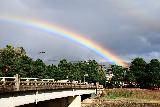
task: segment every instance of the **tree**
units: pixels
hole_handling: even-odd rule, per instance
[[[160,77],[160,61],[159,63],[158,59],[152,59],[148,65],[147,63],[146,71],[147,75],[146,76],[146,82],[147,88],[152,88],[159,87],[160,85],[160,79],[159,81]]]
[[[91,83],[93,83],[91,82],[95,83],[99,81],[99,71],[98,73],[99,69],[99,64],[94,60],[89,60],[87,66],[88,64],[87,69],[88,78],[87,76],[86,79],[86,80]]]
[[[56,76],[58,76],[62,79],[67,79],[70,68],[70,65],[68,63],[66,59],[63,59],[62,61],[61,59],[58,65],[59,74]]]
[[[25,51],[22,47],[20,48],[14,48],[13,46],[9,45],[7,45],[6,48],[0,49],[0,63],[1,67],[0,65],[1,70],[1,74],[4,76],[12,76],[16,74],[17,73],[18,73],[19,68],[18,64],[20,59],[21,59],[21,57],[26,55]]]
[[[131,62],[130,71],[131,73],[132,71],[134,78],[135,82],[137,82],[138,83],[140,87],[144,88],[146,86],[144,86],[146,74],[145,69],[146,71],[146,66],[147,64],[143,58],[136,58]]]
[[[19,73],[18,74],[22,77],[33,77],[32,73],[33,75],[33,60],[29,57],[25,55],[26,56],[22,56],[19,60],[17,64],[14,66],[18,66],[17,67]]]
[[[57,73],[58,70],[56,66],[52,64],[53,65],[50,65],[46,66],[46,71],[45,71],[43,76],[45,77],[43,78],[52,79],[59,80],[59,78],[57,76],[58,71]]]
[[[40,59],[36,59],[38,60],[32,62],[33,65],[32,66],[31,73],[32,77],[39,78],[43,78],[46,76],[44,75],[46,71],[46,66],[44,62]]]
[[[8,45],[5,48],[1,49],[0,50],[0,76],[12,76],[12,78],[15,74],[19,74],[21,77],[25,77],[44,78],[54,78],[55,80],[68,79],[72,81],[73,80],[84,81],[84,76],[88,75],[89,76],[85,77],[87,82],[99,82],[103,83],[105,80],[105,71],[101,69],[100,68],[98,63],[94,60],[84,61],[80,61],[75,63],[67,62],[67,60],[65,59],[61,60],[58,65],[59,66],[53,65],[47,65],[40,59],[34,60],[28,56],[26,54],[25,50],[21,47],[16,48],[12,46]]]
[[[132,83],[136,81],[135,78],[134,74],[132,74],[134,73],[129,70],[127,69],[126,68],[125,72],[126,70],[124,80],[129,86],[127,87],[135,87]]]
[[[98,72],[99,76],[98,79],[99,77],[99,81],[98,82],[103,85],[105,86],[106,84],[106,71],[101,65]]]
[[[125,69],[121,66],[117,65],[113,65],[112,67],[112,71],[114,76],[113,75],[112,81],[115,81],[117,86],[121,86],[120,85],[122,86],[122,82],[124,81],[125,75]]]

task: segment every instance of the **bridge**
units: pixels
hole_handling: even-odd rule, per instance
[[[51,79],[43,79],[41,80],[37,78],[20,78],[18,74],[14,77],[0,77],[0,106],[3,107],[24,107],[44,107],[42,106],[49,107],[81,107],[81,101],[86,98],[91,96],[92,95],[99,94],[103,88],[103,86],[98,84],[95,85],[93,84],[74,83],[70,82],[58,82]]]

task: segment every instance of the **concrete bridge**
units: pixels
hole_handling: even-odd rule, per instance
[[[0,107],[14,107],[18,106],[31,107],[44,107],[42,106],[49,107],[81,107],[81,100],[85,99],[85,98],[95,94],[99,94],[100,92],[103,88],[103,86],[98,84],[95,85],[91,84],[74,83],[68,82],[64,83],[60,82],[56,82],[48,80],[49,81],[44,81],[36,79],[37,78],[30,78],[30,80],[24,78],[20,78],[17,74],[15,77],[0,77],[1,81],[0,82]]]

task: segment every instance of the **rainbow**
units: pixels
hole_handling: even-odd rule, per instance
[[[106,60],[119,65],[123,66],[127,66],[125,62],[117,56],[110,51],[110,50],[104,48],[92,41],[88,39],[83,36],[66,30],[53,24],[50,24],[46,22],[40,21],[42,20],[37,20],[20,17],[3,16],[1,17],[0,15],[0,20],[3,21],[5,21],[18,24],[27,26],[40,29],[41,30],[46,32],[51,33],[57,34],[68,39],[80,44],[92,50],[102,57]]]

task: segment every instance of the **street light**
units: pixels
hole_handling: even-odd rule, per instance
[[[38,53],[38,59],[40,59],[44,61],[44,54],[46,54],[46,52],[45,51],[41,51],[39,52]]]

